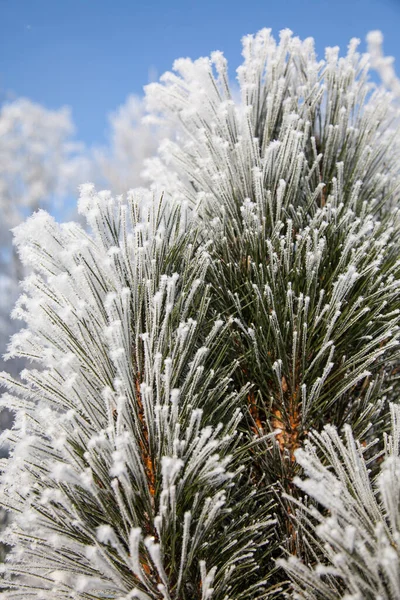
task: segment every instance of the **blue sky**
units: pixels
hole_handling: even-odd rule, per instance
[[[71,107],[79,138],[88,144],[103,143],[107,125],[107,114],[121,104],[130,93],[141,94],[144,85],[170,68],[175,58],[186,56],[196,58],[217,49],[224,52],[230,62],[231,78],[240,60],[240,37],[264,27],[271,27],[276,36],[283,27],[288,27],[301,37],[313,36],[320,55],[326,45],[339,45],[344,49],[352,36],[363,40],[370,29],[381,29],[385,37],[385,53],[393,55],[400,63],[400,0],[201,0],[173,0],[166,1],[141,0],[0,0],[0,99],[24,95],[53,109],[65,104]]]

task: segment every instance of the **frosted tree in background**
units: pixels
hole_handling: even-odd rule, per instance
[[[132,95],[110,118],[110,132],[107,146],[88,148],[76,141],[74,124],[69,109],[50,110],[27,99],[21,98],[3,105],[0,112],[0,278],[2,292],[0,300],[0,354],[4,354],[9,335],[15,331],[16,325],[9,316],[18,294],[18,281],[23,278],[23,269],[12,248],[12,229],[38,208],[45,208],[64,217],[74,216],[74,207],[70,199],[75,198],[79,184],[89,179],[118,193],[143,184],[144,180],[141,175],[144,167],[144,160],[155,154],[160,139],[167,134],[167,130],[142,122],[144,115],[143,100]]]
[[[386,88],[390,90],[400,99],[400,82],[395,72],[394,66],[394,57],[384,55],[383,48],[383,34],[379,31],[371,31],[367,36],[368,51],[371,58],[371,65],[377,72]]]
[[[2,401],[16,413],[15,427],[2,436],[11,446],[11,458],[4,460],[0,500],[14,516],[2,539],[13,547],[4,569],[4,599],[227,600],[277,598],[343,599],[398,598],[398,507],[400,265],[399,174],[399,110],[391,94],[369,82],[370,56],[357,53],[357,40],[352,41],[344,58],[336,48],[327,49],[324,62],[316,58],[312,39],[301,41],[285,30],[277,44],[268,29],[243,39],[243,64],[238,68],[239,100],[231,94],[226,61],[220,52],[193,62],[185,58],[146,91],[151,122],[160,122],[174,134],[161,145],[159,156],[147,162],[147,174],[155,185],[120,196],[82,186],[79,208],[88,228],[72,223],[60,225],[41,211],[16,230],[16,241],[23,264],[32,269],[14,312],[27,326],[13,338],[8,355],[33,362],[18,378],[1,375],[9,390]]]
[[[171,132],[167,124],[163,128],[156,123],[146,120],[146,113],[143,98],[132,95],[109,117],[110,130],[107,147],[95,147],[92,151],[92,162],[91,166],[93,179],[99,185],[103,185],[115,193],[124,193],[130,189],[145,185],[147,181],[144,175],[145,160],[156,155],[160,141]]]
[[[46,109],[42,106],[23,98],[2,105],[0,116],[0,165],[0,195],[3,220],[9,226],[15,226],[27,213],[50,201],[64,196],[72,191],[71,181],[84,177],[82,171],[76,174],[81,159],[82,147],[73,140],[74,128],[69,111],[65,108],[54,111]]]
[[[0,355],[5,352],[8,337],[16,328],[9,315],[18,294],[18,280],[23,279],[23,270],[12,247],[12,236],[11,229],[40,207],[49,207],[60,210],[63,200],[69,195],[75,194],[78,183],[85,177],[86,167],[82,146],[74,142],[74,128],[69,111],[65,108],[53,111],[23,98],[2,105],[0,113],[0,283],[2,292],[0,299]]]

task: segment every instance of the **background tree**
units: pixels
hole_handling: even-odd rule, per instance
[[[1,212],[0,239],[1,272],[2,290],[0,319],[1,343],[1,354],[5,351],[6,342],[13,328],[8,316],[17,296],[17,281],[23,278],[23,270],[12,248],[12,236],[11,229],[40,207],[51,206],[53,210],[61,209],[63,200],[70,194],[74,193],[79,182],[85,178],[85,165],[82,158],[83,150],[82,146],[73,140],[74,128],[69,111],[65,108],[55,111],[47,110],[42,106],[22,98],[3,104],[0,113],[0,206]]]
[[[91,170],[92,180],[98,185],[104,186],[115,194],[124,193],[128,190],[148,184],[148,180],[145,176],[145,161],[156,155],[159,144],[162,139],[172,132],[167,124],[161,128],[157,122],[146,119],[146,113],[144,99],[132,94],[118,109],[109,116],[109,132],[106,146],[93,148],[91,152]]]
[[[50,110],[23,97],[3,104],[0,113],[0,207],[1,214],[0,233],[0,277],[2,293],[0,300],[0,354],[4,354],[10,336],[18,327],[10,318],[10,313],[18,295],[18,283],[24,276],[23,268],[12,248],[12,229],[38,208],[44,208],[64,219],[77,217],[74,200],[80,183],[89,179],[117,193],[145,184],[142,174],[145,159],[155,154],[160,139],[166,134],[166,130],[142,122],[144,111],[143,100],[131,95],[109,118],[109,129],[107,143],[104,147],[87,148],[76,139],[76,132],[70,111],[66,108]],[[10,366],[16,372],[22,367],[20,362]]]

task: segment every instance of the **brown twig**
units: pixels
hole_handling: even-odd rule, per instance
[[[301,415],[298,400],[298,385],[292,394],[290,391],[285,376],[282,376],[281,386],[285,396],[289,395],[288,399],[285,403],[287,407],[283,416],[281,408],[277,406],[273,409],[271,423],[274,428],[280,430],[276,437],[281,452],[288,451],[291,462],[295,462],[294,452],[300,445],[300,437]]]

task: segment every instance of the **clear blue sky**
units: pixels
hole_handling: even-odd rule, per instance
[[[385,37],[385,53],[394,55],[400,63],[400,0],[171,0],[167,1],[141,0],[0,0],[0,98],[4,99],[11,92],[18,96],[26,96],[51,108],[67,104],[71,107],[79,138],[90,144],[104,141],[107,114],[123,102],[129,93],[141,94],[143,87],[155,73],[159,75],[171,68],[174,59],[183,56],[197,57],[218,49],[223,51],[230,62],[231,78],[240,60],[240,39],[244,34],[253,33],[263,27],[271,27],[276,36],[282,28],[288,27],[301,37],[314,36],[320,55],[326,45],[340,45],[343,49],[353,36],[363,39],[370,29],[381,29]]]

